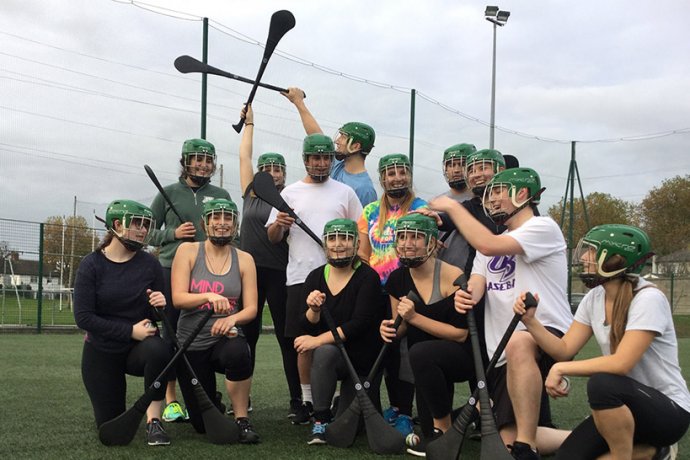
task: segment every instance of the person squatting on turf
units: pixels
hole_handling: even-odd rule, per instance
[[[295,406],[301,399],[301,390],[296,366],[290,366],[290,355],[294,355],[293,342],[284,337],[286,308],[286,269],[288,258],[288,246],[285,239],[274,245],[270,242],[264,225],[270,214],[272,207],[256,196],[252,189],[254,173],[252,162],[254,123],[253,110],[250,106],[242,110],[241,117],[246,119],[239,150],[240,182],[243,193],[243,204],[240,240],[240,249],[251,254],[256,265],[257,274],[258,310],[256,319],[242,327],[252,352],[252,370],[255,366],[256,356],[256,345],[262,328],[262,315],[264,304],[268,303],[283,361],[283,367],[287,382],[292,405]],[[259,156],[257,162],[257,170],[271,174],[277,189],[281,191],[285,187],[286,173],[286,161],[280,153],[268,152]]]
[[[324,250],[328,263],[312,271],[305,280],[303,293],[306,297],[302,305],[301,324],[306,334],[295,338],[295,347],[298,353],[313,351],[311,370],[314,422],[308,444],[326,444],[325,431],[333,416],[330,406],[338,382],[342,380],[339,413],[347,409],[355,396],[355,389],[342,355],[325,320],[321,314],[323,308],[328,308],[355,369],[363,381],[374,362],[381,344],[377,327],[384,315],[378,275],[372,268],[361,262],[357,255],[359,240],[356,222],[349,219],[334,219],[325,224],[323,231]],[[379,388],[380,376],[371,385],[370,397],[380,410]]]
[[[406,336],[417,395],[417,407],[425,442],[407,451],[416,455],[423,453],[427,442],[439,436],[450,427],[454,383],[466,381],[474,375],[474,362],[469,342],[466,315],[456,312],[454,305],[454,295],[457,289],[453,283],[463,272],[459,268],[444,262],[435,257],[438,234],[437,224],[433,218],[419,214],[408,214],[397,221],[395,244],[401,266],[391,273],[386,284],[394,317],[401,316],[404,320],[396,333],[392,325],[395,319],[385,320],[380,325],[381,338],[388,342],[400,337]],[[406,296],[411,289],[425,303],[416,304]]]
[[[349,186],[354,190],[363,207],[377,199],[376,191],[365,167],[365,161],[366,157],[374,146],[375,134],[373,127],[361,122],[348,122],[339,128],[334,138],[336,153],[329,177]],[[304,93],[300,88],[290,87],[286,93],[282,93],[297,109],[307,135],[324,133],[304,102]]]
[[[227,393],[233,406],[235,419],[240,429],[240,443],[257,443],[259,439],[247,416],[252,373],[251,352],[241,327],[255,319],[257,308],[256,269],[251,255],[232,246],[231,242],[237,236],[239,215],[235,203],[225,199],[214,199],[203,205],[204,228],[209,238],[203,242],[187,242],[180,245],[174,258],[172,270],[172,292],[175,307],[181,309],[177,334],[180,344],[185,341],[206,310],[213,309],[214,313],[191,344],[186,354],[202,386],[210,398],[220,407],[220,402],[216,394],[216,372],[224,374]],[[186,366],[178,366],[180,385],[189,413],[190,421],[197,432],[204,433],[205,429],[197,401],[193,394],[190,376]]]
[[[382,198],[365,206],[358,222],[360,237],[359,257],[377,271],[381,280],[383,303],[390,306],[389,297],[385,290],[385,285],[390,274],[399,267],[398,255],[395,244],[395,232],[398,220],[409,212],[426,206],[426,201],[416,197],[412,185],[412,172],[410,160],[405,154],[387,154],[379,160],[378,169],[380,183],[384,191]],[[409,364],[406,341],[404,336],[400,343],[390,348],[385,364],[385,381],[389,397],[390,406],[383,413],[385,419],[392,424],[405,436],[413,432],[412,409],[414,394],[413,376]],[[393,310],[387,313],[393,317]]]
[[[608,224],[592,228],[580,241],[573,262],[579,265],[581,279],[590,290],[578,306],[573,323],[562,338],[558,338],[547,331],[538,317],[534,318],[533,311],[525,312],[522,294],[515,302],[514,312],[524,314],[522,321],[538,345],[558,362],[552,366],[545,382],[546,391],[555,398],[568,396],[568,389],[561,387],[563,376],[588,376],[587,395],[592,414],[575,428],[558,450],[557,459],[595,459],[610,453],[610,458],[620,459],[637,458],[668,458],[670,447],[684,436],[690,423],[690,394],[679,367],[678,348],[670,306],[664,294],[653,284],[639,277],[645,261],[652,256],[649,238],[641,229],[626,225]],[[594,335],[603,356],[582,360],[570,361]],[[542,296],[540,309],[547,305],[547,300]]]
[[[175,208],[186,221],[182,223],[159,192],[150,205],[156,221],[156,228],[151,230],[151,245],[160,247],[159,261],[163,268],[165,286],[163,291],[166,298],[165,312],[174,331],[163,331],[163,337],[172,344],[172,340],[165,337],[175,335],[180,311],[173,306],[170,283],[173,259],[180,244],[184,241],[202,241],[207,237],[203,231],[202,212],[204,203],[216,198],[231,199],[229,192],[209,183],[216,169],[216,156],[214,144],[202,139],[189,139],[183,142],[180,161],[181,168],[178,182],[163,187]],[[162,416],[163,420],[170,422],[187,420],[188,416],[177,400],[175,378],[175,373],[171,372],[166,392],[166,406]]]
[[[357,219],[363,210],[353,189],[339,182],[328,178],[335,149],[333,142],[329,137],[322,134],[310,134],[303,140],[303,160],[307,175],[303,179],[287,186],[282,190],[281,195],[286,202],[310,229],[321,228],[330,220],[337,218]],[[277,245],[287,237],[288,247],[288,261],[286,278],[287,292],[285,331],[285,337],[293,342],[294,349],[294,338],[301,335],[300,319],[304,300],[302,290],[305,279],[312,270],[326,263],[323,248],[301,229],[289,215],[274,208],[266,223],[269,241]],[[311,352],[298,353],[293,351],[291,359],[299,372],[303,404],[292,408],[294,416],[290,418],[293,424],[305,424],[309,422],[312,410],[312,397],[310,384]]]
[[[538,204],[542,190],[538,174],[530,168],[515,168],[497,172],[487,185],[483,196],[487,214],[498,224],[505,224],[509,230],[500,235],[494,235],[462,206],[446,196],[430,202],[431,208],[447,213],[460,231],[477,251],[467,291],[458,290],[455,297],[455,307],[460,313],[471,309],[485,294],[485,336],[488,354],[492,356],[503,334],[514,315],[512,306],[519,293],[527,291],[539,293],[543,300],[543,305],[536,314],[551,334],[560,338],[572,322],[572,315],[566,297],[567,275],[566,245],[560,227],[549,217],[535,216],[531,204]],[[498,362],[492,378],[488,383],[499,430],[506,445],[511,445],[513,456],[520,459],[540,459],[537,449],[545,453],[554,452],[568,433],[545,426],[551,421],[543,384],[546,374],[553,363],[553,358],[540,349],[530,334],[523,329],[515,331],[507,344],[505,354]]]
[[[131,200],[115,200],[107,207],[105,219],[108,232],[98,248],[82,260],[76,275],[74,294],[74,313],[76,324],[85,333],[82,361],[82,378],[92,403],[97,427],[126,411],[126,374],[144,376],[144,389],[148,388],[172,358],[173,350],[169,343],[162,340],[155,325],[155,315],[151,308],[165,308],[166,300],[162,293],[164,282],[161,266],[153,256],[141,249],[147,242],[154,224],[152,211],[147,207]],[[147,410],[147,441],[149,445],[169,445],[170,439],[159,421],[165,389],[161,387],[156,390],[152,401]]]

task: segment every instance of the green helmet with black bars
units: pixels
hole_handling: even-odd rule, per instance
[[[464,169],[467,157],[476,151],[476,148],[473,144],[461,143],[449,147],[444,151],[443,158],[444,175],[449,186],[453,189],[461,191],[465,189],[466,185],[466,181]],[[457,175],[454,175],[452,169],[449,175],[448,167],[452,162],[460,159],[460,161],[462,172],[456,171]]]
[[[348,137],[347,150],[350,153],[355,153],[356,151],[352,150],[351,146],[356,143],[360,143],[360,152],[365,155],[369,153],[374,146],[375,138],[375,132],[373,128],[365,123],[357,122],[347,122],[338,131],[339,133]]]
[[[316,133],[305,136],[303,143],[303,159],[307,173],[314,182],[323,182],[329,178],[332,161],[332,158],[335,153],[335,149],[333,141],[330,137],[320,133]],[[327,165],[323,165],[317,166],[308,164],[308,157],[312,155],[328,155],[331,159]]]
[[[216,154],[214,145],[204,139],[195,139],[185,140],[182,147],[181,159],[180,161],[183,167],[185,176],[189,177],[196,185],[201,186],[207,183],[215,172],[216,166]],[[192,163],[192,158],[196,158],[200,156],[210,157],[212,161],[212,166],[210,170],[204,166],[200,169],[194,167]]]
[[[239,226],[239,215],[237,206],[233,201],[223,198],[219,198],[208,201],[204,203],[202,212],[207,235],[212,244],[219,246],[230,244],[237,234]],[[219,223],[212,222],[212,218],[216,215],[223,215],[223,220]],[[226,221],[228,215],[230,216],[230,220]]]
[[[322,237],[325,253],[329,264],[335,267],[341,268],[351,265],[355,259],[357,254],[358,234],[357,224],[353,220],[344,218],[338,218],[330,221],[325,224]],[[333,255],[329,250],[327,244],[330,238],[338,238],[341,234],[353,239],[351,251],[343,253],[341,257],[336,257],[338,254]]]
[[[589,263],[595,263],[595,273],[590,270],[584,270],[579,274],[583,282],[589,289],[623,274],[638,274],[642,271],[645,261],[653,255],[649,238],[645,232],[637,227],[621,224],[605,224],[594,227],[582,238],[577,247],[573,264],[578,265]],[[613,256],[619,256],[612,261]]]
[[[141,249],[150,239],[151,234],[150,232],[155,226],[155,220],[152,212],[150,208],[142,204],[132,200],[115,200],[109,204],[106,210],[105,221],[106,227],[128,250],[133,251]],[[132,232],[136,232],[140,228],[146,228],[146,235],[142,238],[132,238]],[[120,222],[122,226],[122,230],[118,233],[115,227],[115,220]]]
[[[396,226],[396,249],[400,263],[404,266],[410,268],[414,268],[423,264],[431,255],[435,249],[439,231],[435,219],[418,213],[410,213],[398,219]],[[417,235],[423,234],[425,243],[425,252],[422,254],[407,255],[405,251],[405,243],[401,237],[404,232],[406,234],[413,233]]]

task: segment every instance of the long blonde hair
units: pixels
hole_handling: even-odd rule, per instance
[[[609,338],[610,342],[610,354],[614,354],[625,333],[627,324],[629,309],[635,294],[635,290],[639,281],[639,277],[632,275],[623,275],[622,282],[615,296],[612,307]],[[602,264],[605,271],[610,272],[625,267],[625,259],[618,255],[614,255]],[[650,287],[655,287],[655,285],[651,285]]]
[[[380,201],[378,225],[377,232],[379,237],[381,236],[386,222],[388,219],[389,212],[391,205],[389,198],[384,191]],[[411,186],[408,193],[400,204],[402,215],[406,215],[408,212],[416,196]]]

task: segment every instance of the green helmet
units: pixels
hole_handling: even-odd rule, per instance
[[[352,220],[343,218],[339,218],[330,221],[325,224],[323,232],[323,244],[327,259],[330,265],[340,268],[351,265],[355,259],[357,254],[358,236],[358,231],[357,224]],[[349,253],[345,252],[343,256],[339,257],[336,251],[335,257],[328,248],[328,244],[329,238],[336,238],[340,235],[345,235],[352,238],[352,249]]]
[[[438,236],[438,227],[435,219],[418,213],[410,213],[398,219],[396,226],[396,249],[400,263],[404,266],[410,268],[414,268],[419,266],[425,262],[431,255],[435,249]],[[416,235],[423,234],[425,243],[425,253],[420,255],[416,253],[413,255],[406,254],[405,249],[410,245],[403,236],[413,232]]]
[[[448,148],[444,151],[443,158],[444,166],[447,161],[458,158],[462,159],[466,159],[470,155],[476,152],[476,148],[473,144],[459,143],[461,144],[456,144]]]
[[[337,132],[348,137],[347,148],[348,152],[354,153],[351,149],[351,145],[355,143],[359,143],[361,153],[365,155],[369,153],[374,146],[375,138],[375,133],[372,127],[364,123],[358,122],[347,122]]]
[[[128,250],[133,251],[141,249],[150,239],[151,234],[150,232],[155,226],[155,220],[152,212],[150,208],[135,201],[129,200],[115,200],[108,205],[105,218],[106,223],[106,227]],[[146,234],[143,238],[130,234],[137,231],[142,228],[146,230]],[[117,219],[122,225],[122,229],[119,234],[114,226]]]
[[[215,148],[213,144],[203,139],[189,139],[183,142],[181,163],[184,169],[184,174],[192,179],[197,185],[201,186],[208,182],[214,173],[216,168],[216,155]],[[204,156],[212,158],[212,167],[210,171],[205,169],[201,171],[204,174],[199,174],[200,171],[191,163],[192,159],[198,156]]]
[[[411,182],[412,176],[411,164],[408,156],[400,153],[394,153],[381,157],[378,164],[379,179],[382,187],[387,195],[392,198],[403,198],[408,194],[412,186]],[[407,183],[402,185],[386,184],[385,178],[387,170],[399,167],[404,167],[408,174],[408,179]]]
[[[491,167],[492,174],[494,174],[505,168],[506,164],[503,155],[498,150],[488,149],[483,149],[469,155],[466,160],[465,169],[465,177],[475,196],[483,197],[484,189],[489,178],[483,175],[478,179],[471,174],[471,169],[475,169],[478,164],[484,164],[488,163]]]
[[[204,223],[208,237],[212,244],[222,246],[229,244],[235,237],[239,228],[238,219],[239,214],[237,206],[233,201],[226,199],[213,199],[203,204],[203,212]],[[211,221],[214,215],[221,215],[224,217],[222,221],[215,226]],[[231,222],[225,222],[225,215],[228,214],[231,216]],[[219,236],[215,233],[221,233]]]
[[[468,156],[476,151],[476,147],[472,144],[460,143],[462,144],[456,144],[448,148],[444,151],[443,158],[444,175],[449,186],[454,189],[461,191],[465,189],[466,185],[466,181],[464,171],[465,163]],[[450,176],[447,167],[455,160],[460,160],[461,164],[462,172],[456,171],[457,174],[454,176],[452,171]]]
[[[307,173],[315,182],[323,182],[330,176],[331,162],[325,167],[308,166],[307,164],[309,155],[328,155],[332,157],[335,153],[335,147],[332,139],[324,134],[317,133],[308,135],[303,142],[303,159]]]
[[[257,160],[257,169],[262,170],[263,167],[269,165],[276,165],[280,166],[284,171],[286,167],[286,163],[284,158],[282,154],[272,152],[268,152],[259,156]]]
[[[514,168],[501,171],[495,174],[491,180],[485,188],[483,197],[483,201],[486,205],[484,208],[485,213],[497,224],[502,225],[523,208],[530,204],[538,204],[540,200],[541,188],[541,184],[539,176],[537,172],[530,168]],[[514,211],[508,212],[502,209],[494,210],[490,205],[493,193],[497,192],[500,193],[506,187],[512,203],[516,208]],[[521,202],[517,201],[519,191],[526,187],[529,193],[528,197]]]
[[[621,274],[639,274],[642,270],[645,261],[653,255],[649,238],[645,232],[636,227],[620,224],[605,224],[594,227],[582,238],[577,247],[573,264],[584,267],[585,264],[595,264],[595,270],[584,270],[579,274],[585,285],[590,288],[594,287]],[[606,266],[612,256],[621,256],[624,261],[614,266]]]

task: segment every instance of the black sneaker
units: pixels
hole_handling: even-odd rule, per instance
[[[430,439],[426,439],[420,440],[419,436],[414,433],[409,434],[406,438],[407,453],[419,457],[426,457],[426,446],[431,442],[439,438],[443,435],[442,431],[434,427],[432,436]]]
[[[511,453],[514,458],[520,460],[541,460],[540,453],[539,455],[538,451],[532,449],[530,445],[526,443],[515,441],[511,448]]]
[[[236,422],[240,429],[239,442],[243,444],[255,444],[259,442],[259,436],[254,430],[252,425],[248,418],[244,417],[241,417],[236,420]]]
[[[155,418],[151,420],[151,422],[147,423],[147,431],[146,436],[148,445],[152,446],[165,445],[170,445],[170,438],[164,429],[159,419]]]
[[[315,422],[313,425],[312,430],[307,442],[308,445],[318,445],[327,444],[325,436],[326,430],[328,423]]]
[[[310,423],[313,415],[313,406],[311,402],[304,402],[296,411],[295,416],[291,419],[291,423],[295,425],[304,425]]]
[[[291,399],[290,402],[289,407],[290,405],[289,411],[287,415],[287,418],[291,420],[295,417],[300,410],[302,406],[303,403],[298,399]]]

